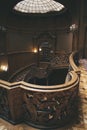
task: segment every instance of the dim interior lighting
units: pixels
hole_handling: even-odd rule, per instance
[[[70,27],[70,31],[76,31],[78,28],[76,24],[72,24]]]
[[[42,51],[42,48],[39,48],[39,51]]]
[[[59,11],[63,9],[64,9],[64,5],[56,1],[52,0],[23,0],[19,2],[18,2],[14,7],[13,9],[20,12],[25,13],[46,13],[52,11]]]
[[[37,48],[34,48],[33,51],[35,53],[39,52],[38,51]]]
[[[1,71],[7,71],[8,70],[8,66],[6,65],[1,65],[0,67]]]

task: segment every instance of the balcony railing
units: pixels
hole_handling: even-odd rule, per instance
[[[1,80],[0,81],[0,117],[14,124],[21,123],[19,122],[24,122],[30,125],[40,128],[51,128],[60,127],[69,122],[75,115],[76,117],[77,105],[78,92],[79,84],[79,79],[77,74],[73,71],[72,71],[70,72],[69,73],[69,79],[63,84],[56,85],[50,86],[43,86],[27,83],[23,81],[17,82],[12,83]]]

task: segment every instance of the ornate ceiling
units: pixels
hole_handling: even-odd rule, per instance
[[[15,24],[15,19],[19,24],[21,20],[23,24],[23,20],[26,20],[24,21],[29,20],[31,19],[27,16],[34,16],[35,14],[34,15],[30,14],[23,14],[19,12],[14,11],[13,8],[17,3],[21,1],[22,0],[0,0],[0,25],[6,25],[7,27],[7,23],[9,25],[13,24],[11,25]],[[68,12],[66,10],[68,10],[72,9],[71,8],[72,2],[74,0],[54,0],[64,5],[66,9],[65,11],[64,9],[63,11]],[[54,17],[54,13],[52,12],[51,12],[47,14],[46,12],[45,16],[52,16],[53,15]],[[60,14],[62,13],[57,13],[59,12],[55,13],[56,14],[62,16]],[[42,14],[38,15],[41,16],[42,16]],[[67,14],[69,13],[65,13]],[[37,14],[36,15],[37,17]]]
[[[7,14],[12,12],[14,5],[15,5],[20,1],[22,0],[0,0],[0,14],[5,14],[6,13]],[[59,2],[65,6],[67,8],[69,8],[71,3],[72,3],[72,0],[54,0],[58,2]]]

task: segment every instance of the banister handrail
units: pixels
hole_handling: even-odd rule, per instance
[[[69,57],[69,61],[70,65],[74,71],[78,73],[79,71],[80,73],[80,70],[78,66],[76,64],[74,60],[74,56],[76,55],[77,51],[75,51],[71,53]],[[79,60],[79,59],[78,58],[78,60]]]
[[[36,91],[40,91],[44,92],[42,91],[46,92],[47,90],[47,92],[56,91],[61,91],[62,89],[66,89],[65,90],[70,88],[74,86],[73,85],[79,82],[79,80],[77,74],[73,71],[69,72],[69,73],[71,77],[71,80],[63,84],[56,85],[46,86],[37,85],[29,83],[27,83],[23,81],[15,82],[11,83],[3,80],[0,80],[0,86],[8,89],[12,89],[18,87],[22,88],[23,89]]]
[[[70,71],[68,74],[69,78],[65,83],[57,85],[47,86],[42,86],[28,83],[23,81],[11,83],[3,80],[0,80],[0,117],[8,121],[13,124],[17,124],[22,121],[28,124],[42,129],[43,128],[48,128],[53,129],[51,128],[61,127],[62,123],[63,125],[71,120],[74,116],[74,113],[76,117],[75,109],[77,112],[77,102],[79,86],[79,77],[75,71]],[[50,118],[51,116],[52,118],[52,119]]]

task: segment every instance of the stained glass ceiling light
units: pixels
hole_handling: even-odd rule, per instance
[[[53,0],[24,0],[20,2],[15,5],[14,8],[15,10],[20,12],[27,13],[45,13],[53,11],[59,11],[63,9],[64,7],[64,5],[60,4],[60,3]]]

